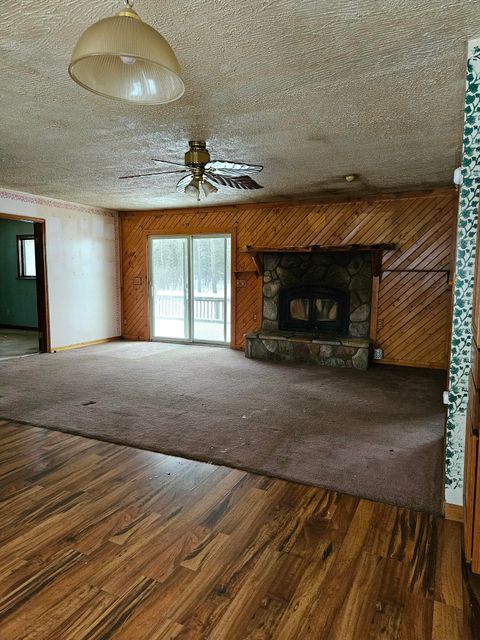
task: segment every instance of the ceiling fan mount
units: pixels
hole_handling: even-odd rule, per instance
[[[226,187],[249,190],[263,188],[250,176],[263,170],[263,165],[253,165],[241,162],[211,160],[205,141],[201,140],[191,140],[189,144],[189,149],[184,155],[184,164],[161,159],[153,159],[153,161],[183,167],[175,170],[138,174],[120,177],[122,179],[137,178],[174,173],[187,173],[177,184],[177,192],[193,196],[198,200],[217,192],[219,188]]]
[[[206,141],[201,141],[195,140],[189,142],[189,150],[185,154],[185,165],[194,168],[194,167],[205,166],[210,160],[210,155],[206,147]]]

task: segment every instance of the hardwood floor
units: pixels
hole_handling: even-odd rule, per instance
[[[464,627],[461,564],[461,525],[427,515],[293,483],[14,423],[0,422],[0,637],[4,640],[186,639],[195,640],[348,640],[381,639],[448,640],[470,638]]]

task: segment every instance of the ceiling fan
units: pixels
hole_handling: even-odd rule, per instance
[[[219,187],[228,187],[238,189],[250,190],[263,188],[251,176],[261,172],[264,166],[228,161],[210,160],[210,155],[206,147],[205,141],[189,141],[189,149],[185,154],[185,163],[180,163],[154,158],[153,161],[177,166],[183,168],[167,171],[153,172],[124,176],[119,179],[139,178],[166,174],[183,173],[187,174],[177,182],[177,192],[195,197],[199,201],[201,196],[206,197],[217,192]]]

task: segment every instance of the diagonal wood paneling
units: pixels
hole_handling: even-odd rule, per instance
[[[253,205],[126,213],[121,214],[123,283],[124,337],[143,340],[149,339],[148,312],[148,282],[147,237],[154,234],[231,233],[236,239],[235,269],[239,279],[246,281],[246,287],[236,288],[234,294],[235,333],[232,346],[243,348],[243,334],[258,327],[261,315],[261,282],[255,276],[250,256],[241,250],[246,244],[278,247],[314,245],[397,243],[398,249],[385,254],[383,262],[384,271],[380,285],[378,315],[379,326],[376,344],[384,349],[385,362],[445,368],[447,361],[447,348],[450,320],[450,288],[445,270],[450,270],[454,246],[454,226],[457,196],[454,190],[436,190],[428,193],[386,196],[356,201],[290,205]]]
[[[451,293],[446,273],[416,273],[400,272],[383,274],[382,284],[389,287],[389,292],[382,296],[382,288],[379,299],[378,320],[381,327],[378,332],[378,344],[383,347],[385,360],[392,362],[403,362],[420,364],[424,366],[438,366],[446,364],[446,350],[450,321],[450,305]]]

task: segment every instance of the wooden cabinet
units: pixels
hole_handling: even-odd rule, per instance
[[[472,563],[472,570],[476,573],[480,573],[480,506],[478,503],[478,497],[477,488],[479,485],[479,472],[480,468],[478,440],[478,432],[474,431],[471,420],[468,425],[466,434],[465,453],[464,496],[464,514],[465,518],[464,537],[465,556],[467,561]]]
[[[470,377],[465,450],[464,483],[464,541],[466,561],[471,562],[471,568],[474,573],[480,573],[480,459],[479,438],[480,416],[480,350],[476,340],[476,333],[474,333],[472,344],[472,365]]]
[[[467,561],[471,563],[471,568],[474,573],[480,573],[480,461],[479,438],[480,416],[480,262],[479,251],[477,250],[475,273],[472,322],[473,336],[471,354],[471,371],[470,375],[465,450],[464,485],[464,540],[465,554]],[[477,235],[477,247],[480,247],[480,226]]]

